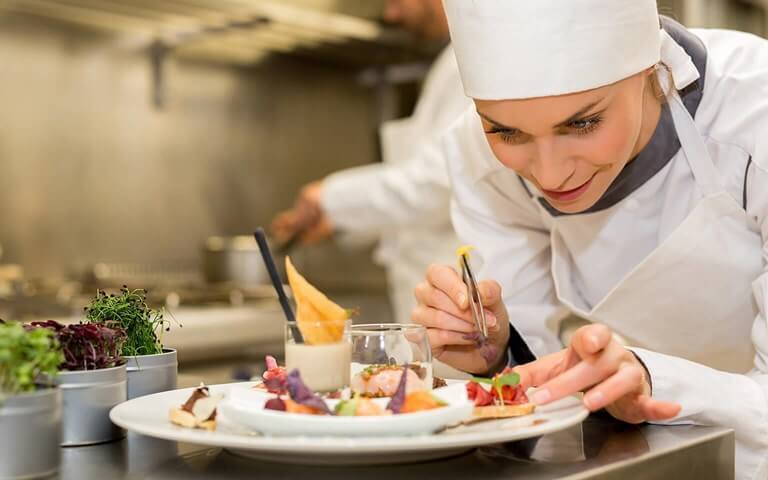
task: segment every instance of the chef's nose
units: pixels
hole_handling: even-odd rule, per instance
[[[541,188],[548,190],[559,190],[571,174],[573,170],[571,163],[566,152],[559,149],[557,143],[554,138],[538,139],[535,144],[534,155],[531,165],[531,172]]]

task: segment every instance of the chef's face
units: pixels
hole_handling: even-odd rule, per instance
[[[395,24],[414,34],[430,40],[448,40],[448,26],[441,0],[386,0],[383,17],[386,22]]]
[[[500,162],[534,184],[553,207],[562,212],[571,213],[582,212],[596,203],[624,167],[645,145],[655,129],[659,117],[660,105],[650,86],[651,69],[611,85],[575,94],[520,100],[488,101],[476,100],[475,104],[492,151]]]

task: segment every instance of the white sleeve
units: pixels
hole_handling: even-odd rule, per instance
[[[450,195],[449,183],[444,160],[436,142],[432,142],[422,146],[414,157],[400,164],[377,164],[349,169],[331,175],[325,178],[321,202],[323,209],[337,228],[352,232],[382,232],[393,227],[435,225],[447,224],[449,220],[448,208]]]
[[[547,320],[561,311],[555,295],[550,268],[550,240],[548,228],[543,224],[540,213],[514,172],[501,168],[491,152],[475,118],[476,112],[468,112],[444,139],[443,147],[446,154],[452,185],[451,217],[458,236],[465,243],[475,246],[474,256],[483,263],[477,274],[481,279],[493,279],[500,283],[511,322],[523,337],[531,350],[538,356],[560,350],[562,346],[555,333],[547,327]]]
[[[671,425],[683,424],[714,425],[734,429],[736,438],[736,453],[737,479],[764,479],[768,473],[768,428],[766,392],[768,388],[768,372],[757,369],[746,375],[725,372],[683,359],[637,348],[632,348],[646,366],[651,376],[653,397],[666,401],[674,401],[682,405],[681,413],[672,420],[652,423]],[[760,334],[765,336],[765,318],[759,320],[763,325]],[[765,351],[759,354],[765,356]]]
[[[707,45],[708,53],[707,77],[704,96],[710,105],[697,113],[696,122],[713,136],[726,138],[753,155],[746,186],[747,213],[760,227],[763,245],[763,272],[752,284],[757,313],[750,336],[755,349],[754,368],[746,374],[728,373],[679,358],[639,349],[634,349],[647,367],[651,377],[653,397],[680,403],[683,409],[677,418],[661,424],[685,423],[721,426],[734,429],[736,440],[736,476],[741,479],[768,479],[768,268],[765,261],[768,257],[768,146],[765,135],[768,124],[768,107],[765,100],[768,96],[768,42],[747,34],[719,30],[696,30]],[[739,179],[744,168],[739,165]]]
[[[680,403],[683,409],[677,418],[660,424],[693,424],[722,426],[735,429],[737,478],[750,479],[768,479],[768,267],[764,264],[768,255],[768,190],[763,186],[768,185],[768,171],[756,159],[749,173],[747,212],[758,220],[763,242],[763,272],[753,283],[753,294],[758,310],[751,333],[751,339],[755,349],[754,368],[746,374],[737,374],[721,371],[683,359],[641,349],[633,349],[647,366],[651,379],[653,396],[662,400]],[[756,151],[755,160],[759,155],[768,160],[768,148],[765,152]]]

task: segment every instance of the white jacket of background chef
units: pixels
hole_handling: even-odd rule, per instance
[[[454,262],[454,254],[458,241],[450,222],[449,210],[450,194],[448,177],[443,157],[421,147],[436,142],[449,125],[458,118],[470,103],[464,94],[453,52],[449,46],[439,56],[430,69],[412,117],[385,123],[381,129],[381,139],[383,163],[346,170],[330,175],[324,182],[322,206],[334,225],[342,231],[381,234],[381,243],[375,258],[387,268],[390,294],[397,322],[410,323],[410,315],[415,303],[413,292],[416,285],[423,280],[428,264],[435,262]]]
[[[748,34],[719,30],[688,30],[665,19],[664,28],[693,60],[700,78],[669,99],[650,143],[624,170],[593,208],[580,214],[560,214],[538,196],[536,189],[503,166],[491,153],[477,115],[471,107],[446,134],[442,146],[453,186],[452,217],[460,239],[475,246],[483,264],[479,277],[500,281],[510,318],[535,353],[543,354],[562,348],[546,317],[563,305],[587,319],[606,324],[629,341],[650,372],[653,397],[682,404],[681,414],[669,422],[724,426],[736,430],[737,478],[768,479],[768,274],[766,268],[768,229],[768,41]]]

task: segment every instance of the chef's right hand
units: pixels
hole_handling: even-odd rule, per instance
[[[501,288],[497,282],[488,280],[479,282],[478,287],[484,307],[492,355],[483,354],[478,348],[476,340],[472,337],[477,331],[469,307],[467,288],[457,271],[447,265],[431,265],[427,272],[426,280],[417,286],[415,293],[418,304],[412,314],[413,322],[426,326],[433,355],[437,359],[457,369],[476,374],[485,374],[498,368],[499,364],[503,362],[509,336],[509,325],[506,307],[502,301]]]
[[[316,181],[303,186],[295,200],[294,205],[291,209],[281,212],[273,219],[271,226],[271,234],[280,242],[284,242],[298,232],[302,232],[300,240],[304,244],[313,244],[329,238],[333,233],[334,229],[329,218],[324,211],[321,204],[323,185],[322,181]]]

